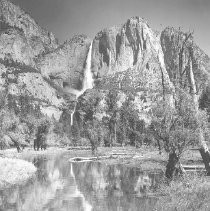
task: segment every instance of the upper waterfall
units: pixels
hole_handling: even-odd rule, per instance
[[[91,69],[92,57],[92,41],[89,48],[88,56],[87,54],[86,67],[84,72],[84,76],[82,89],[79,93],[79,96],[76,97],[78,97],[82,95],[87,89],[91,89],[93,88],[93,84],[94,82],[92,73]]]
[[[82,89],[81,90],[77,90],[71,89],[71,93],[74,93],[76,95],[76,99],[82,95],[87,89],[92,89],[94,84],[94,81],[91,69],[92,57],[92,42],[91,42],[88,53],[86,61],[86,65],[84,71],[84,76],[82,85]]]
[[[76,91],[75,93],[76,95],[76,99],[82,95],[87,89],[92,89],[94,84],[94,81],[91,69],[92,57],[92,42],[91,42],[88,53],[86,61],[86,66],[84,72],[84,76],[83,80],[82,89],[80,91]],[[75,112],[76,108],[77,107],[75,107],[71,115],[71,125],[73,125],[73,116]]]

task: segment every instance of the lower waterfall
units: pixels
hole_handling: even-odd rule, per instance
[[[82,95],[87,89],[91,89],[93,88],[94,80],[92,74],[91,68],[92,54],[92,42],[91,42],[88,53],[86,61],[86,66],[84,72],[84,77],[82,87],[82,89],[76,93],[76,99],[78,99],[78,97]],[[73,124],[73,118],[76,108],[76,104],[73,111],[71,114],[71,127]]]
[[[71,114],[71,127],[73,124],[73,119],[76,108],[76,106],[75,104],[73,112]]]

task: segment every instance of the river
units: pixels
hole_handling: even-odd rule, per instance
[[[121,165],[109,165],[98,162],[82,162],[72,163],[68,161],[71,156],[71,153],[69,152],[61,155],[48,158],[43,156],[31,160],[38,169],[38,170],[35,176],[25,184],[11,187],[0,191],[0,210],[5,211],[89,211],[152,211],[157,200],[154,194],[154,192],[161,175],[156,172],[144,172],[137,168],[132,168]]]

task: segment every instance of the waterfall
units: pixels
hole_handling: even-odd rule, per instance
[[[91,69],[91,63],[92,59],[91,61],[92,55],[92,41],[90,46],[86,62],[86,67],[84,73],[84,75],[83,86],[79,96],[83,94],[87,89],[92,89],[93,87],[93,82],[94,82]]]
[[[111,68],[112,60],[112,55],[111,50],[110,48],[109,55],[109,73],[111,73],[111,70],[112,66]]]
[[[78,97],[82,95],[87,89],[92,89],[93,87],[94,82],[91,69],[92,55],[92,42],[91,42],[88,53],[86,61],[86,66],[84,72],[84,77],[82,87],[82,89],[76,93],[76,99],[78,99]],[[71,127],[73,124],[73,118],[76,108],[76,104],[73,111],[71,114]]]
[[[76,108],[76,106],[75,104],[73,112],[71,114],[71,127],[73,124],[73,119]]]

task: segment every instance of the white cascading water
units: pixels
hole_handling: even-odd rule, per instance
[[[73,117],[76,109],[76,105],[75,104],[73,112],[71,114],[71,127],[73,124]]]
[[[112,62],[111,64],[112,58],[112,54],[110,49],[109,54],[109,73],[111,73],[111,66]]]
[[[91,61],[92,55],[92,41],[90,46],[86,62],[86,66],[84,74],[83,86],[81,91],[80,92],[78,97],[84,93],[87,89],[92,89],[93,87],[93,82],[94,82],[91,69],[91,63],[92,59]]]
[[[80,96],[88,89],[92,89],[93,87],[94,80],[93,79],[91,68],[92,49],[92,42],[91,42],[88,53],[86,62],[86,66],[84,72],[84,77],[83,82],[82,89],[76,93],[76,99]],[[76,107],[75,105],[73,112],[71,114],[71,127],[73,124],[73,118],[76,108]]]

